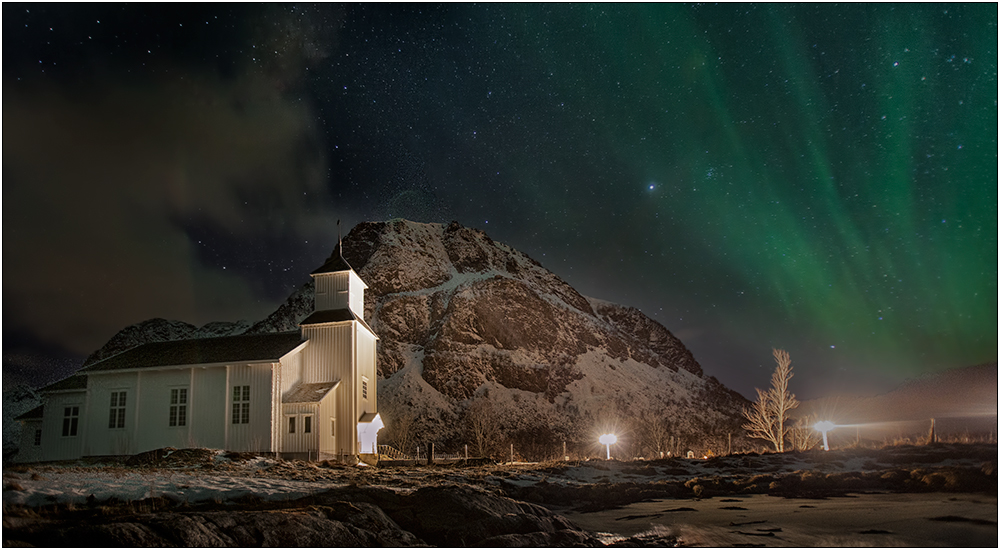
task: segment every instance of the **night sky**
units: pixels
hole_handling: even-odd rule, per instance
[[[637,307],[681,338],[709,374],[747,396],[769,383],[772,346],[789,350],[800,399],[838,391],[871,394],[887,390],[909,377],[997,359],[997,20],[997,5],[564,5],[55,5],[3,4],[3,365],[5,386],[31,371],[64,374],[124,326],[157,316],[199,324],[215,320],[260,319],[277,307],[335,246],[337,218],[348,228],[367,220],[460,221],[528,254],[587,295]]]

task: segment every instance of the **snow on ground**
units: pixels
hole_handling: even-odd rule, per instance
[[[197,450],[170,452],[157,466],[127,467],[120,462],[93,463],[75,462],[5,466],[3,476],[3,505],[39,506],[59,502],[83,503],[92,495],[98,502],[113,497],[123,500],[139,500],[151,497],[167,497],[181,502],[228,501],[251,495],[266,500],[288,500],[351,484],[385,487],[404,492],[423,486],[450,483],[497,487],[502,484],[520,487],[539,485],[578,487],[582,485],[679,481],[701,478],[783,474],[805,470],[826,473],[861,472],[899,467],[912,468],[963,467],[978,470],[986,468],[984,460],[995,465],[996,445],[983,445],[976,447],[907,447],[896,450],[795,453],[762,455],[740,455],[724,457],[630,462],[597,460],[562,462],[505,464],[479,467],[419,466],[378,468],[328,465],[263,457],[229,459],[222,451]]]
[[[153,497],[166,497],[177,501],[190,503],[213,500],[228,501],[252,494],[265,500],[290,500],[306,496],[340,484],[305,481],[212,475],[157,471],[146,472],[94,471],[76,469],[38,474],[34,480],[28,475],[4,474],[3,505],[18,504],[34,507],[59,502],[84,503],[92,495],[98,502],[113,497],[123,500],[140,500]],[[8,490],[15,482],[25,490]]]

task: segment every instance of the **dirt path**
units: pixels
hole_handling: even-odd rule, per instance
[[[823,499],[792,499],[762,495],[716,498],[704,500],[659,500],[632,504],[619,509],[588,513],[573,512],[565,509],[555,510],[586,530],[629,536],[649,531],[678,536],[686,546],[741,546],[754,545],[789,547],[907,546],[996,547],[998,541],[996,496],[943,493],[869,494]]]

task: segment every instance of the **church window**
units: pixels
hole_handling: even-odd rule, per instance
[[[126,391],[115,391],[110,393],[110,403],[109,424],[109,429],[124,428],[125,422]]]
[[[62,430],[62,435],[65,437],[72,437],[77,436],[79,420],[79,406],[70,406],[64,408],[64,414]]]
[[[288,433],[293,434],[295,433],[296,429],[296,421],[295,423],[296,418],[293,416],[288,417],[289,423]]]
[[[170,391],[170,397],[169,418],[168,425],[171,427],[181,427],[186,426],[188,397],[188,388],[172,388]]]
[[[41,444],[42,434],[42,430],[40,429],[36,429],[34,433],[34,445],[36,446],[40,446]]]
[[[233,392],[232,415],[232,424],[249,424],[250,414],[250,385],[244,385],[242,386],[233,386]]]
[[[312,416],[303,416],[303,433],[311,433]]]

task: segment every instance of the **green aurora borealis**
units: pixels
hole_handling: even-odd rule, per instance
[[[637,280],[642,287],[619,300],[636,304],[636,293],[659,295],[676,310],[691,309],[698,322],[716,324],[730,339],[789,348],[800,365],[813,361],[852,371],[870,369],[908,377],[928,369],[994,360],[997,341],[997,211],[996,6],[732,6],[643,5],[626,8],[579,7],[541,18],[530,17],[539,7],[527,6],[509,19],[526,21],[524,36],[537,38],[524,49],[539,52],[528,63],[557,70],[552,94],[569,113],[553,124],[585,159],[599,151],[590,177],[575,173],[518,178],[518,193],[542,204],[553,229],[575,227],[601,248],[588,275],[607,273]],[[572,156],[558,144],[549,152],[566,172]],[[621,258],[634,268],[641,256],[644,274],[623,274]],[[550,181],[574,181],[574,192],[564,193]],[[700,360],[712,352],[689,342]],[[599,244],[609,232],[617,248]],[[736,365],[734,359],[720,357],[711,363]],[[658,316],[669,328],[681,323]]]
[[[54,35],[93,36],[97,45],[82,50],[68,37],[58,65],[48,66],[49,19],[40,7],[27,16],[4,4],[6,108],[42,89],[71,97],[91,79],[129,95],[174,77],[214,75],[198,102],[255,75],[274,84],[280,107],[292,106],[316,132],[290,148],[302,151],[286,181],[262,182],[296,196],[303,174],[322,173],[322,194],[302,183],[310,199],[294,207],[260,200],[273,194],[227,181],[219,186],[238,198],[227,218],[191,211],[161,213],[196,253],[197,269],[246,281],[277,280],[250,313],[233,308],[188,313],[205,321],[273,309],[331,247],[332,219],[348,223],[397,217],[445,223],[454,219],[524,251],[587,295],[638,307],[680,337],[709,374],[746,395],[768,382],[772,346],[789,350],[796,372],[795,391],[806,399],[834,390],[868,393],[889,389],[909,376],[997,360],[997,4],[726,4],[720,5],[650,4],[323,5],[92,7]],[[232,119],[246,120],[255,100],[243,98]],[[94,78],[83,67],[99,56],[104,73]],[[11,270],[4,296],[22,276]],[[21,214],[5,210],[5,229]],[[173,315],[151,310],[144,317]]]

